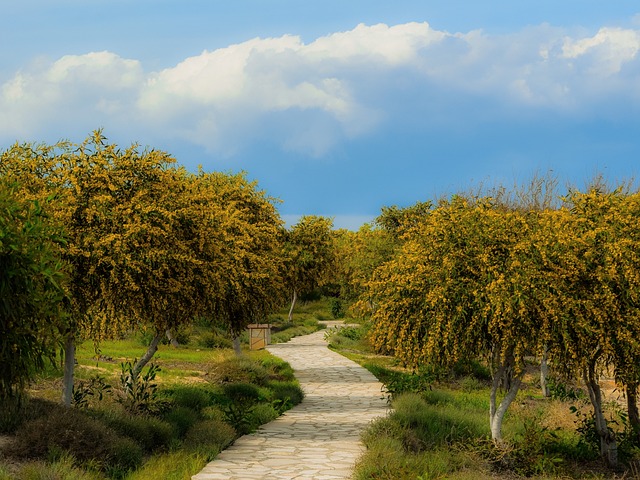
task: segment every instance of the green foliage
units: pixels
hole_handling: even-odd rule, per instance
[[[269,379],[269,372],[262,366],[247,358],[243,358],[233,357],[217,365],[214,370],[209,372],[209,379],[212,383],[223,385],[229,383],[249,383],[261,386],[266,386]]]
[[[126,411],[132,414],[158,414],[167,408],[167,404],[158,394],[158,386],[155,382],[156,376],[160,369],[160,367],[154,364],[150,364],[146,372],[136,375],[134,369],[136,362],[135,358],[133,362],[127,361],[121,363],[120,386],[116,400],[124,407]]]
[[[184,439],[184,446],[190,450],[199,452],[206,456],[207,460],[213,459],[215,455],[229,446],[235,439],[237,435],[236,431],[229,424],[218,419],[210,419],[198,423],[191,427],[187,432]]]
[[[73,456],[78,462],[98,465],[102,471],[124,471],[137,467],[142,461],[142,450],[140,446],[130,439],[119,436],[112,430],[97,420],[90,417],[78,410],[68,409],[62,414],[50,415],[26,422],[16,431],[16,440],[8,449],[8,456],[19,458],[46,458],[52,455],[56,457],[64,453]]]
[[[184,407],[188,408],[196,412],[199,412],[213,403],[213,392],[206,387],[200,386],[179,385],[165,391],[164,394],[170,398],[173,405]]]
[[[0,338],[0,399],[20,396],[27,381],[33,379],[35,374],[44,368],[46,360],[54,357],[57,345],[66,320],[62,309],[64,273],[56,245],[63,242],[58,228],[53,227],[40,203],[27,201],[18,193],[18,186],[10,184],[0,175],[0,299]]]
[[[345,310],[342,300],[338,298],[331,298],[331,312],[334,319],[337,319],[344,318],[346,313]]]
[[[91,399],[94,398],[100,401],[104,398],[105,393],[111,393],[111,385],[108,384],[103,377],[99,375],[95,375],[88,380],[78,382],[74,387],[72,391],[72,406],[79,408],[88,408]]]
[[[158,418],[150,416],[132,415],[126,413],[122,414],[113,410],[106,410],[95,414],[100,421],[112,429],[121,436],[130,438],[135,441],[143,448],[145,452],[149,453],[168,448],[174,438],[174,427],[169,423]]]
[[[199,413],[190,408],[181,406],[177,406],[166,411],[162,415],[162,419],[173,426],[175,433],[178,438],[183,438],[187,431],[197,423],[199,419]]]

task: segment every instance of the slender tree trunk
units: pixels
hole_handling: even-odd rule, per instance
[[[545,345],[542,356],[540,364],[540,380],[542,393],[543,397],[548,398],[550,394],[547,381],[548,377],[548,371],[549,369],[547,360],[548,358],[546,345]]]
[[[239,335],[235,335],[233,338],[233,349],[235,353],[238,357],[242,356],[242,349],[241,347]]]
[[[75,356],[75,340],[72,334],[69,334],[65,340],[64,351],[63,385],[62,400],[63,405],[70,407],[71,405],[74,380]]]
[[[509,389],[501,402],[497,406],[497,393],[503,380],[504,382],[507,369],[502,364],[495,373],[493,378],[490,399],[490,427],[492,440],[499,444],[502,440],[501,430],[504,417],[510,405],[516,397],[522,382],[522,375],[512,378],[509,383]]]
[[[170,343],[170,345],[176,348],[180,346],[180,345],[178,341],[174,335],[172,329],[167,329],[166,332],[166,336]]]
[[[587,388],[594,411],[595,423],[596,430],[600,438],[600,452],[602,457],[610,467],[615,467],[618,465],[617,450],[617,444],[614,433],[608,427],[607,422],[602,409],[602,395],[600,387],[595,374],[595,364],[596,360],[593,360],[588,367],[583,370],[583,378]]]
[[[293,295],[291,305],[288,316],[288,321],[291,322],[292,322],[293,318],[293,313],[294,307],[296,303],[297,299],[297,292],[294,288],[293,293]]]
[[[133,368],[132,375],[133,373],[134,378],[137,378],[143,369],[157,351],[158,350],[158,346],[163,335],[162,333],[157,333],[152,340],[147,350],[143,356],[137,361]]]
[[[638,383],[632,382],[626,385],[626,391],[628,414],[629,423],[634,436],[635,443],[640,446],[640,418],[638,406]]]

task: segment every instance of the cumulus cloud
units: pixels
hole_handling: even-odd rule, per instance
[[[640,30],[606,27],[590,35],[579,35],[546,24],[505,35],[490,35],[480,31],[457,33],[435,30],[427,23],[410,23],[398,25],[359,25],[349,31],[333,33],[305,44],[298,36],[286,35],[276,38],[256,38],[187,58],[178,64],[156,72],[145,72],[141,60],[125,59],[110,51],[65,56],[53,62],[11,73],[0,87],[0,137],[34,136],[51,124],[87,129],[116,124],[135,134],[144,131],[191,142],[218,153],[232,155],[254,141],[262,141],[311,156],[321,156],[348,139],[375,133],[381,123],[403,120],[396,105],[401,97],[410,115],[420,115],[418,109],[428,105],[435,122],[446,116],[446,111],[466,98],[483,99],[485,105],[498,105],[505,109],[549,109],[566,113],[602,108],[610,96],[638,103]],[[422,98],[415,105],[405,99]]]

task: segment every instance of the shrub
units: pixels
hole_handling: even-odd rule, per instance
[[[218,348],[232,348],[232,341],[228,338],[215,332],[207,332],[202,334],[198,340],[198,345],[203,348],[211,349]]]
[[[142,451],[139,445],[127,438],[121,437],[105,425],[79,411],[66,409],[63,415],[51,415],[24,423],[17,432],[16,439],[8,449],[8,454],[13,457],[24,458],[46,458],[53,453],[57,456],[61,454],[69,454],[80,462],[98,463],[103,469],[115,468],[130,469],[141,463],[142,457]]]
[[[174,427],[176,435],[180,438],[183,438],[186,433],[198,420],[198,413],[187,407],[178,406],[168,411],[163,414],[163,419],[168,422]]]
[[[184,386],[177,386],[167,392],[172,399],[175,405],[189,408],[197,412],[199,412],[212,403],[212,393],[204,388],[206,387]]]
[[[235,439],[237,434],[234,428],[222,420],[206,420],[196,424],[188,430],[185,436],[184,443],[185,447],[202,453],[206,450],[208,456],[213,457],[232,443]]]
[[[271,381],[268,388],[273,392],[271,398],[273,402],[280,401],[283,405],[288,401],[292,405],[297,405],[303,400],[304,394],[297,382],[291,382]],[[284,410],[280,409],[281,413]]]
[[[138,375],[134,375],[134,367],[136,360],[132,362],[128,361],[121,363],[120,387],[117,393],[116,399],[130,414],[157,414],[165,410],[168,406],[166,402],[159,398],[157,388],[155,381],[157,373],[160,371],[160,367],[154,364],[150,364],[145,374],[142,372]]]
[[[261,403],[254,406],[251,410],[249,416],[249,424],[252,431],[261,425],[271,422],[279,416],[279,412],[275,409],[273,405],[265,403]]]
[[[334,319],[344,318],[345,314],[345,310],[342,301],[338,298],[332,298],[330,302],[330,306],[332,315]]]
[[[137,442],[147,452],[152,452],[158,449],[168,448],[174,435],[174,429],[171,424],[158,418],[147,416],[118,415],[111,412],[106,412],[100,418],[102,421],[120,435],[128,437]]]
[[[232,383],[236,383],[255,384],[261,386],[266,386],[269,380],[269,374],[264,367],[247,358],[239,358],[235,357],[227,360],[218,365],[215,370],[209,372],[210,381],[222,385]]]

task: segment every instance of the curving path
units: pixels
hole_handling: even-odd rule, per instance
[[[369,372],[350,360],[328,349],[324,340],[324,330],[308,335],[294,338],[287,343],[267,346],[270,352],[290,363],[305,393],[304,401],[274,421],[262,426],[257,432],[241,437],[229,448],[221,453],[198,474],[192,480],[251,480],[255,479],[276,480],[298,479],[303,480],[329,480],[350,478],[354,464],[364,449],[360,441],[360,433],[374,418],[385,415],[387,408],[386,400],[381,392],[382,384]],[[342,322],[325,322],[330,326]]]

